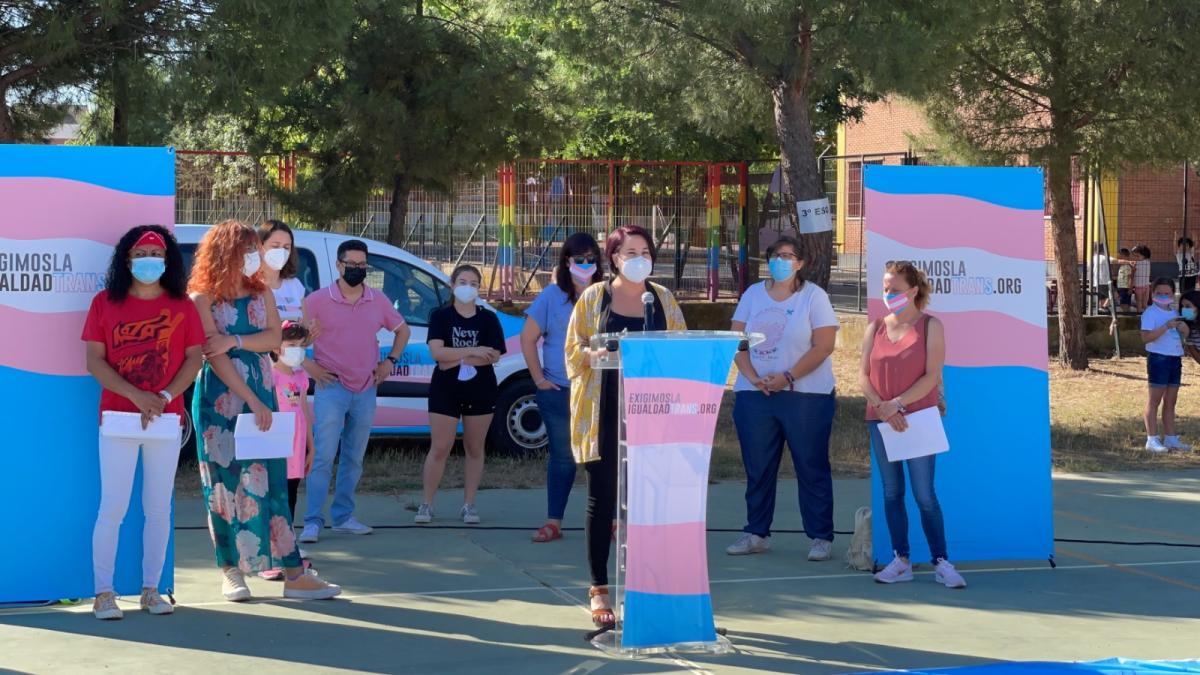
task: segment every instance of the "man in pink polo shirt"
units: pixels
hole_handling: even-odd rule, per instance
[[[314,365],[309,363],[309,372],[317,382],[314,404],[314,424],[315,456],[306,483],[307,506],[300,543],[316,543],[324,523],[323,511],[328,494],[334,458],[341,448],[334,498],[330,511],[334,531],[362,535],[370,534],[373,529],[354,519],[356,487],[362,473],[362,464],[376,408],[377,385],[388,377],[408,342],[410,329],[384,293],[364,284],[368,266],[366,243],[358,240],[348,240],[339,245],[337,267],[339,277],[335,283],[308,296],[304,301],[306,317],[321,327],[314,345]],[[381,328],[395,333],[394,342],[389,355],[381,362],[377,333]]]

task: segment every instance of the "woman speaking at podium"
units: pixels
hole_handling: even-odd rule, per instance
[[[591,578],[589,593],[593,622],[598,626],[613,625],[615,620],[608,589],[608,564],[617,496],[619,423],[618,370],[607,370],[597,374],[591,367],[590,339],[597,334],[649,330],[686,330],[686,323],[676,300],[666,288],[649,282],[656,254],[650,234],[642,227],[626,226],[615,230],[607,237],[605,253],[614,275],[610,281],[592,285],[583,292],[575,306],[568,325],[566,348],[567,373],[571,380],[571,443],[575,461],[584,465],[588,475],[588,500],[585,524],[585,535]],[[643,296],[649,292],[651,325],[646,325]]]

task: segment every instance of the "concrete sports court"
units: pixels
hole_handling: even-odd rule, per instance
[[[726,628],[737,652],[726,656],[689,656],[620,661],[606,657],[582,640],[589,627],[583,533],[571,530],[557,543],[531,544],[529,537],[545,511],[543,490],[482,491],[479,503],[485,526],[469,529],[444,515],[437,522],[450,528],[419,531],[410,525],[409,497],[367,496],[359,504],[363,521],[383,527],[367,538],[325,532],[319,545],[305,545],[321,573],[345,588],[342,598],[324,603],[280,600],[281,584],[252,579],[251,588],[262,599],[239,605],[223,601],[199,498],[183,498],[177,506],[176,615],[159,618],[136,612],[136,599],[122,601],[126,619],[100,623],[90,615],[90,600],[73,607],[0,610],[0,672],[228,672],[285,673],[343,671],[434,673],[838,673],[950,667],[1010,660],[1090,661],[1115,656],[1154,660],[1200,657],[1200,472],[1192,472],[1055,475],[1056,570],[1044,561],[964,563],[959,566],[971,586],[958,592],[935,585],[927,565],[913,583],[885,587],[840,562],[849,536],[835,542],[835,561],[814,564],[803,560],[809,541],[800,534],[776,534],[770,554],[735,558],[723,554],[735,532],[709,532],[709,566],[718,625]],[[730,482],[711,486],[709,528],[737,530],[743,522],[742,484]],[[870,502],[867,480],[840,480],[835,485],[838,530],[851,530],[853,509]],[[794,482],[783,482],[776,528],[798,529]],[[585,494],[577,485],[565,526],[581,526]],[[440,514],[454,514],[461,495],[448,491],[439,496]],[[1139,545],[1067,541],[1144,542]]]

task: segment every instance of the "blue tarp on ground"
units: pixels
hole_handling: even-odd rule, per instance
[[[1003,663],[955,668],[944,668],[921,670],[891,671],[898,673],[908,673],[914,675],[949,673],[957,675],[1005,675],[1012,674],[1025,675],[1038,674],[1053,675],[1059,673],[1106,675],[1128,675],[1178,673],[1200,673],[1200,660],[1180,661],[1144,661],[1121,658],[1114,658],[1101,661],[1087,662],[1039,662]]]

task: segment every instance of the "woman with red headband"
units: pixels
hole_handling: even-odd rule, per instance
[[[83,332],[88,370],[103,387],[100,399],[101,421],[99,448],[101,498],[93,535],[93,567],[96,597],[93,610],[97,619],[114,620],[124,617],[114,595],[113,578],[120,528],[128,506],[140,450],[143,468],[142,502],[145,519],[143,534],[143,575],[140,607],[154,615],[171,614],[174,608],[157,592],[171,528],[171,503],[180,442],[178,430],[171,439],[149,440],[115,434],[116,416],[104,417],[105,412],[139,414],[143,429],[163,414],[183,421],[183,394],[200,369],[205,338],[197,309],[187,295],[182,256],[173,235],[158,225],[143,225],[127,231],[115,247],[104,289],[92,301]]]

